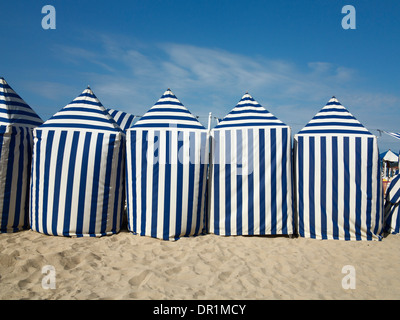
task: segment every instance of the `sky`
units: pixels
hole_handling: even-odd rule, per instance
[[[0,0],[0,36],[2,40],[0,51],[0,74],[23,99],[45,120],[69,103],[89,85],[104,106],[142,116],[169,87],[180,101],[206,126],[209,112],[213,115],[212,127],[216,125],[216,118],[223,118],[247,91],[264,107],[282,121],[291,126],[293,135],[302,129],[333,95],[368,129],[377,136],[381,152],[391,149],[397,153],[400,149],[400,141],[379,131],[400,132],[400,1],[396,0],[312,0],[297,1],[289,0],[274,1],[252,0],[133,0],[129,1],[77,0]],[[55,7],[55,29],[43,29],[42,22],[48,14],[41,11],[46,4]],[[341,11],[346,4],[355,8],[355,29],[344,29],[341,22],[348,14]]]

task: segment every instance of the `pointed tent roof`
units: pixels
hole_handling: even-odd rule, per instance
[[[250,94],[246,93],[238,103],[218,124],[214,129],[227,128],[239,127],[270,126],[286,126],[286,125],[263,107],[255,100],[253,98]]]
[[[333,96],[329,101],[326,106],[321,109],[313,118],[298,134],[330,134],[365,135],[372,135],[345,107],[341,105],[339,101]]]
[[[89,87],[80,94],[80,95],[45,122],[40,128],[70,128],[88,130],[122,131],[121,129],[112,117],[98,99]]]
[[[14,125],[34,128],[42,124],[44,122],[19,95],[11,88],[4,78],[0,77],[0,124],[5,126]]]
[[[130,128],[131,127],[136,116],[133,115],[126,112],[113,109],[107,109],[108,112],[113,118],[121,128],[122,130],[126,130]]]
[[[149,128],[168,128],[166,127],[177,128],[204,129],[206,129],[175,96],[169,88],[150,110],[133,125],[132,128],[144,127]]]
[[[382,154],[381,155],[382,160],[392,162],[398,162],[399,158],[397,154],[393,152],[389,149],[388,151]]]

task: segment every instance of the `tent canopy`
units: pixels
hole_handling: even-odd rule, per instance
[[[293,234],[292,217],[291,141],[290,128],[259,104],[250,94],[246,93],[232,110],[218,124],[211,132],[212,138],[212,149],[210,205],[210,232],[221,235]]]
[[[380,154],[380,158],[384,161],[394,162],[398,162],[399,160],[399,155],[393,152],[389,149],[389,150],[385,152]]]
[[[256,101],[253,98],[250,94],[246,93],[241,99],[235,107],[223,118],[214,129],[242,127],[269,126],[267,127],[275,126],[286,126],[283,122],[278,119],[271,113],[263,107]]]
[[[383,202],[379,160],[379,153],[376,136],[371,133],[333,96],[329,101],[294,138],[295,142],[296,206],[299,231],[300,236],[323,239],[362,240],[380,240],[383,221]]]
[[[188,236],[197,235],[203,232],[204,226],[206,176],[208,159],[208,146],[207,131],[204,127],[184,106],[172,92],[169,88],[150,110],[127,131],[127,185],[128,229],[133,233],[165,240],[172,239],[178,239],[182,236]]]
[[[114,109],[107,109],[108,112],[114,119],[121,128],[121,129],[125,131],[131,127],[133,123],[136,116],[133,115],[129,113],[123,111],[119,111]]]
[[[195,116],[191,114],[189,110],[180,102],[169,88],[149,111],[134,124],[132,128],[168,128],[191,129],[205,129],[203,125],[199,122]]]
[[[43,121],[21,97],[10,87],[4,78],[0,78],[0,126],[19,126],[31,128],[35,128],[43,123]]]
[[[32,152],[33,134],[32,130],[43,122],[41,119],[31,108],[9,85],[4,78],[0,78],[0,187],[0,233],[7,232],[16,232],[28,228],[29,192],[29,186]]]
[[[120,128],[94,94],[91,89],[87,87],[81,94],[42,125],[35,129],[35,135],[34,154],[32,168],[31,225],[33,230],[46,234],[69,236],[101,236],[115,233],[119,231],[121,225],[123,202],[123,170],[124,142],[125,136]]]

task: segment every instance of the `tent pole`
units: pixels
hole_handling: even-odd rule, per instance
[[[208,125],[208,131],[210,131],[211,127],[212,112],[209,112]]]

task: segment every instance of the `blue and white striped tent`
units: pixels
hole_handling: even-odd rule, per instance
[[[397,175],[390,183],[388,188],[386,192],[385,201],[385,231],[389,233],[396,234],[400,233],[400,175]]]
[[[127,195],[128,229],[135,234],[167,240],[175,240],[183,236],[199,235],[204,231],[206,178],[208,162],[208,140],[207,131],[203,126],[184,106],[169,89],[168,89],[151,109],[127,131],[127,168],[126,185]]]
[[[211,175],[209,232],[220,235],[260,235],[293,234],[292,186],[291,131],[289,127],[273,115],[246,93],[229,114],[211,131],[212,141],[212,150]]]
[[[379,152],[376,137],[369,132],[334,96],[294,138],[295,190],[298,230],[301,237],[324,239],[359,240],[380,240],[383,223],[383,205],[382,184],[380,175]]]
[[[94,94],[91,89],[87,88],[75,99],[34,131],[34,147],[32,163],[31,197],[30,206],[30,221],[32,229],[44,234],[66,236],[101,236],[117,233],[121,226],[123,203],[125,140],[125,135]]]
[[[42,119],[34,112],[31,108],[8,84],[4,78],[0,78],[0,233],[14,232],[29,228],[28,216],[29,210],[29,186],[33,138],[33,129],[43,123]]]
[[[108,112],[114,119],[123,131],[125,131],[131,127],[133,123],[136,116],[133,115],[126,112],[121,111],[113,109],[107,109]]]

